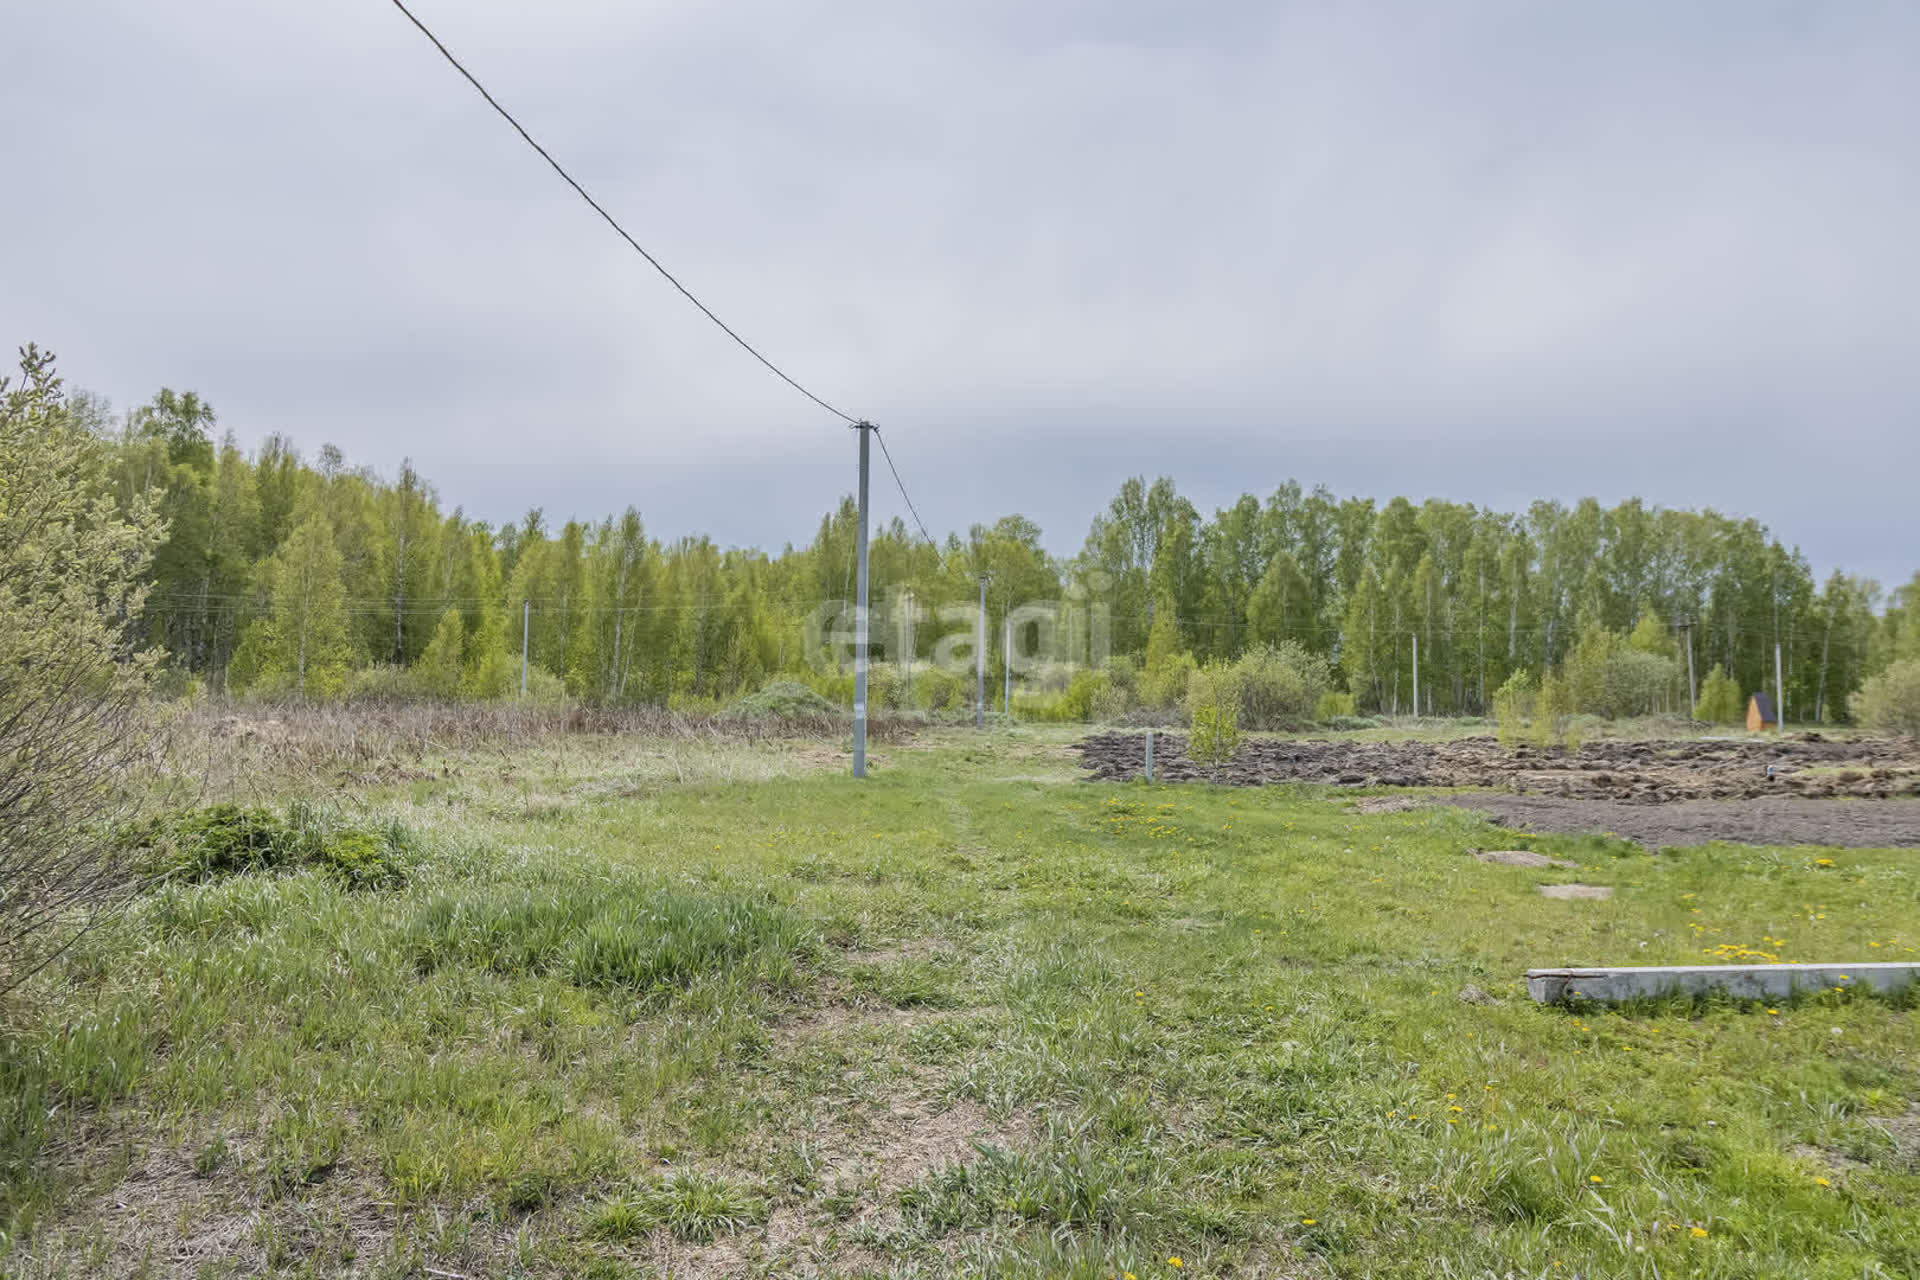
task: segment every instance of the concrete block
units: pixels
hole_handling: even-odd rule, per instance
[[[1553,1003],[1576,997],[1609,1003],[1674,994],[1701,995],[1716,992],[1743,999],[1782,1000],[1799,991],[1816,991],[1838,987],[1866,987],[1881,993],[1893,992],[1920,980],[1920,963],[1874,963],[1850,964],[1791,964],[1539,969],[1526,972],[1529,993],[1536,1002]]]

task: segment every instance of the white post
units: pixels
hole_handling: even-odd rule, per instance
[[[980,590],[976,640],[976,729],[984,729],[984,668],[986,637],[986,588],[989,576],[983,573],[979,577]]]
[[[858,436],[857,551],[854,725],[852,775],[857,778],[866,777],[866,768],[869,625],[868,529],[869,519],[869,437],[874,429],[871,423],[861,421],[854,426]]]
[[[1786,710],[1784,698],[1784,688],[1782,670],[1781,645],[1779,641],[1776,641],[1775,651],[1776,665],[1776,723],[1783,729],[1786,721]]]
[[[1010,717],[1011,711],[1011,613],[1010,610],[1004,621],[1003,664],[1004,673],[1003,700],[1003,712]]]
[[[1412,638],[1412,658],[1413,712],[1416,719],[1420,717],[1419,678],[1419,637],[1417,631]]]
[[[523,656],[520,686],[520,695],[524,699],[527,693],[528,675],[528,658],[530,627],[530,599],[523,600]]]

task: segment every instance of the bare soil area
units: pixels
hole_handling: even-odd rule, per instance
[[[1528,746],[1504,750],[1493,737],[1398,742],[1250,739],[1217,774],[1189,760],[1181,734],[1155,734],[1155,779],[1253,785],[1290,781],[1354,787],[1392,786],[1483,789],[1481,793],[1435,800],[1485,812],[1505,827],[1546,832],[1606,832],[1656,848],[1720,842],[1851,847],[1920,847],[1920,743],[1910,739],[1832,739],[1808,733],[1762,738],[1590,742],[1574,750]],[[1096,780],[1129,781],[1142,776],[1143,734],[1111,732],[1092,736],[1079,745],[1084,766]],[[1414,803],[1411,797],[1383,797],[1360,801],[1363,812],[1385,812]]]
[[[1652,806],[1682,800],[1749,799],[1772,795],[1881,799],[1920,796],[1920,742],[1898,739],[1835,740],[1811,733],[1792,736],[1661,741],[1600,740],[1570,750],[1523,745],[1506,750],[1491,736],[1438,742],[1247,739],[1233,761],[1214,773],[1188,759],[1184,735],[1155,734],[1155,777],[1170,780],[1211,780],[1238,786],[1298,780],[1332,785],[1487,788],[1521,794],[1615,800]],[[1140,777],[1145,753],[1142,733],[1107,732],[1087,738],[1079,747],[1085,767],[1099,780],[1127,781]]]
[[[1807,845],[1860,848],[1920,848],[1920,800],[1854,801],[1775,795],[1742,801],[1706,800],[1643,804],[1549,796],[1474,794],[1436,797],[1436,801],[1484,812],[1501,826],[1520,831],[1572,833],[1601,832],[1636,841],[1649,848],[1682,847],[1715,841],[1769,845]]]

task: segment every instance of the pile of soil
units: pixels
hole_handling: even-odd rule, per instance
[[[1760,739],[1697,739],[1666,741],[1601,740],[1576,748],[1520,746],[1506,750],[1490,735],[1439,742],[1247,739],[1233,761],[1214,773],[1188,760],[1183,735],[1155,734],[1155,777],[1172,781],[1211,780],[1239,786],[1294,781],[1351,786],[1482,787],[1514,794],[1615,801],[1630,805],[1661,805],[1690,800],[1754,799],[1771,796],[1823,799],[1846,797],[1881,800],[1920,796],[1920,742],[1892,739],[1833,740],[1809,733]],[[1088,737],[1078,748],[1094,780],[1126,781],[1141,777],[1144,753],[1142,733],[1107,732]]]
[[[1775,846],[1806,845],[1857,848],[1920,848],[1920,800],[1865,802],[1776,795],[1741,801],[1693,800],[1654,805],[1546,796],[1481,794],[1438,797],[1434,800],[1485,813],[1496,823],[1512,830],[1547,833],[1601,832],[1638,842],[1649,849],[1692,846],[1714,841]]]

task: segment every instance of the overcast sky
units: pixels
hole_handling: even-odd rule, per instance
[[[1904,581],[1920,564],[1920,10],[1911,0],[1318,4],[1141,0],[757,0],[416,0],[416,11],[632,233],[734,326],[827,400],[881,423],[921,513],[937,535],[1020,510],[1066,553],[1127,474],[1169,474],[1205,511],[1288,478],[1376,496],[1437,496],[1513,510],[1535,497],[1629,497],[1757,515],[1814,561]],[[66,0],[10,7],[0,102],[9,151],[0,196],[0,340],[52,347],[70,380],[130,408],[164,385],[200,391],[247,446],[282,429],[311,456],[326,440],[387,475],[410,455],[448,503],[495,522],[541,506],[552,522],[638,505],[655,535],[705,532],[727,545],[800,543],[853,481],[853,435],[733,347],[584,207],[385,0]],[[881,519],[903,510],[883,471],[873,489]]]

